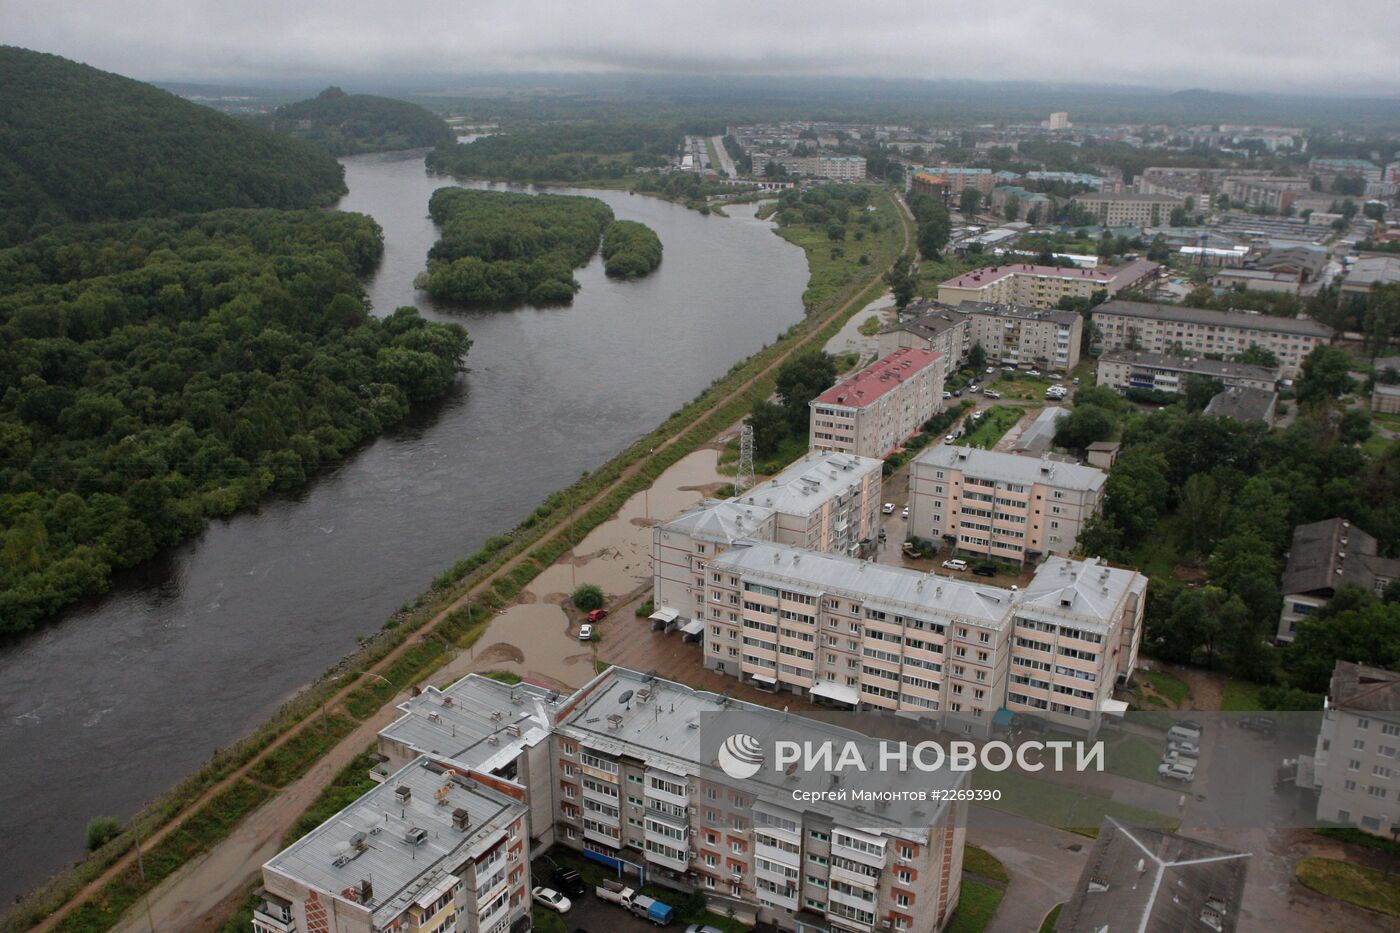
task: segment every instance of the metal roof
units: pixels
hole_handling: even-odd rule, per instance
[[[1332,329],[1312,319],[1280,317],[1241,311],[1217,311],[1190,307],[1113,299],[1098,306],[1092,311],[1095,318],[1104,313],[1164,321],[1172,321],[1290,333],[1326,338],[1332,335]]]
[[[1107,475],[1099,468],[1033,457],[944,444],[929,448],[915,459],[914,464],[961,471],[967,476],[1020,485],[1042,484],[1062,489],[1081,491],[1096,491],[1104,485]]]
[[[773,509],[736,500],[707,499],[661,525],[662,530],[678,531],[707,540],[731,544],[739,540],[754,536],[756,531],[775,514]]]
[[[558,692],[527,683],[511,685],[477,674],[470,674],[443,690],[430,686],[398,706],[404,714],[378,733],[381,737],[404,744],[418,754],[430,753],[468,768],[491,772],[513,761],[523,749],[543,741],[549,734],[553,709],[561,698]]]
[[[827,501],[845,494],[854,486],[858,486],[869,473],[883,471],[883,461],[839,452],[811,452],[789,466],[776,476],[729,501],[747,506],[757,506],[786,514],[807,515],[823,506]]]

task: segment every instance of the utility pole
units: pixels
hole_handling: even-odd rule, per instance
[[[746,421],[741,427],[740,442],[740,453],[734,483],[734,491],[737,496],[753,486],[755,480],[754,471],[754,441],[752,424]]]

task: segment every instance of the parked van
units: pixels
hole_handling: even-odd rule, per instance
[[[1173,726],[1167,733],[1167,739],[1168,743],[1175,742],[1187,743],[1195,745],[1199,744],[1201,736],[1200,730],[1178,724]]]

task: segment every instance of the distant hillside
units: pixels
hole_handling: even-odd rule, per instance
[[[155,87],[49,54],[0,45],[0,193],[0,245],[19,241],[34,223],[120,219],[174,212],[199,212],[228,207],[302,208],[332,204],[345,190],[340,167],[323,151],[182,99]]]
[[[1162,100],[1163,108],[1185,114],[1256,113],[1268,108],[1252,97],[1233,93],[1196,89],[1188,89],[1166,95]]]
[[[270,117],[268,124],[277,132],[295,136],[320,146],[335,155],[436,146],[454,141],[452,131],[441,118],[424,108],[410,102],[371,95],[348,95],[338,88],[331,86],[312,99],[282,106]]]

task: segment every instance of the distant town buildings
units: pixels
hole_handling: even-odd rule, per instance
[[[1070,129],[1072,125],[1067,112],[1054,112],[1049,115],[1048,119],[1044,124],[1046,128],[1053,132],[1066,130]]]
[[[1351,584],[1378,595],[1389,582],[1400,577],[1400,559],[1380,557],[1376,539],[1341,517],[1298,526],[1294,530],[1285,568],[1280,582],[1283,604],[1277,636],[1279,642],[1287,643],[1294,640],[1298,621],[1317,612],[1329,602],[1339,587]]]
[[[1099,561],[1052,558],[1041,565],[1025,591],[1009,590],[831,554],[817,554],[771,543],[733,548],[709,565],[705,667],[741,680],[845,706],[918,712],[953,731],[986,736],[1000,708],[1038,716],[1058,726],[1084,733],[1095,733],[1105,713],[1123,708],[1112,700],[1112,687],[1134,671],[1142,628],[1147,578],[1133,571],[1111,568]]]
[[[1380,255],[1363,255],[1352,263],[1338,289],[1344,294],[1368,294],[1375,285],[1400,283],[1400,256]]]
[[[1298,375],[1302,361],[1314,348],[1328,342],[1332,335],[1331,329],[1311,319],[1295,319],[1241,312],[1228,312],[1112,299],[1092,311],[1095,344],[1103,350],[1138,349],[1164,353],[1171,351],[1203,356],[1210,353],[1229,358],[1255,345],[1271,351],[1279,361],[1281,378],[1293,378]]]
[[[866,177],[866,159],[861,156],[854,156],[821,154],[813,156],[795,156],[783,157],[776,159],[789,173],[846,182],[863,181]]]
[[[1139,286],[1151,279],[1159,267],[1153,262],[1137,260],[1116,268],[1100,269],[1065,268],[1027,264],[1016,264],[979,268],[939,284],[938,301],[955,306],[966,301],[1037,308],[1052,308],[1064,297],[1091,297],[1096,291],[1103,290],[1111,297],[1119,292]]]
[[[847,453],[864,457],[883,458],[903,441],[919,431],[921,425],[941,409],[944,380],[945,360],[938,352],[917,348],[901,348],[893,351],[815,398],[810,404],[809,442],[811,449]]]
[[[1272,392],[1276,389],[1279,378],[1279,370],[1259,366],[1201,357],[1186,357],[1151,351],[1125,350],[1111,350],[1101,354],[1096,365],[1096,383],[1122,390],[1136,388],[1175,393],[1180,392],[1186,379],[1193,376],[1218,381],[1227,387],[1244,387]]]
[[[1391,839],[1392,829],[1400,826],[1400,812],[1396,805],[1397,790],[1394,779],[1400,771],[1400,673],[1338,659],[1333,671],[1312,764],[1312,782],[1318,793],[1316,818],[1321,822],[1351,826]]]
[[[1094,467],[941,443],[922,452],[910,465],[910,535],[936,542],[947,538],[956,552],[983,555],[1019,563],[1049,554],[1072,553],[1084,524],[1102,509],[1107,474]]]
[[[1097,223],[1108,226],[1127,225],[1140,226],[1156,226],[1168,223],[1173,208],[1184,208],[1186,199],[1164,194],[1122,193],[1089,193],[1076,195],[1071,198],[1071,205],[1086,211],[1096,219]]]
[[[929,194],[949,200],[959,196],[964,189],[969,187],[974,188],[984,195],[989,195],[998,180],[990,169],[952,166],[946,164],[938,167],[928,167],[911,175],[910,187],[913,192]]]
[[[1309,179],[1305,178],[1252,177],[1231,176],[1224,179],[1221,185],[1221,193],[1227,195],[1235,206],[1261,207],[1280,213],[1286,212],[1299,195],[1310,190]]]

